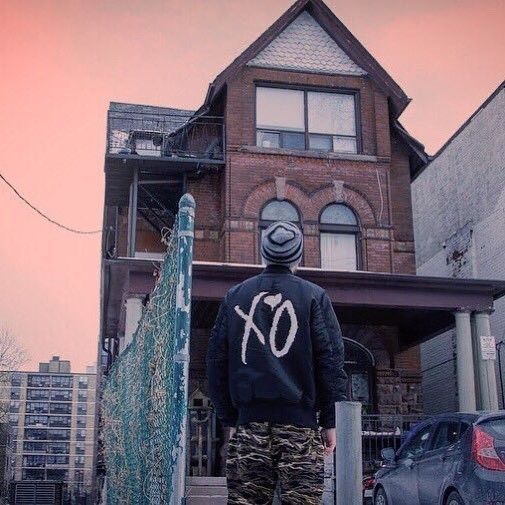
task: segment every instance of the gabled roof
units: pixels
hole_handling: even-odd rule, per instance
[[[365,71],[350,58],[334,40],[305,9],[269,44],[246,64],[250,66],[309,72],[342,75],[367,75]]]
[[[410,100],[400,87],[333,13],[322,0],[298,0],[227,67],[220,73],[210,85],[204,105],[210,105],[220,93],[227,82],[233,78],[241,68],[254,58],[262,51],[304,11],[308,12],[321,26],[348,56],[356,64],[367,73],[374,82],[389,98],[394,116],[398,117],[408,104]]]

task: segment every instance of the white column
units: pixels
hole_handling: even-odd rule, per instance
[[[476,340],[478,352],[475,358],[479,373],[480,397],[479,407],[485,410],[498,410],[498,400],[495,367],[495,360],[489,359],[482,359],[482,355],[480,341],[480,336],[491,336],[489,316],[489,312],[476,312],[474,316],[475,320],[475,333],[474,337]]]
[[[472,336],[470,318],[470,311],[458,311],[454,313],[456,328],[457,373],[459,411],[471,411],[476,410],[476,401],[474,372],[474,364],[472,344]]]
[[[139,322],[141,318],[143,309],[142,298],[138,296],[134,296],[127,298],[126,303],[125,333],[124,340],[124,344],[123,349],[129,345],[136,330]]]

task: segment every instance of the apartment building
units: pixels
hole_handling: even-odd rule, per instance
[[[10,473],[9,480],[13,482],[28,481],[32,482],[49,481],[64,483],[64,504],[90,504],[93,478],[95,427],[95,407],[96,373],[95,367],[88,367],[86,373],[72,373],[69,360],[61,360],[59,356],[53,356],[49,362],[40,363],[38,372],[13,371],[9,373],[9,377],[2,388],[2,397],[8,412],[12,440],[10,450]]]

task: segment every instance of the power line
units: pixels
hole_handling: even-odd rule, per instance
[[[77,234],[88,235],[93,234],[97,234],[102,232],[102,230],[94,230],[90,231],[82,230],[75,229],[62,224],[56,221],[47,215],[29,202],[26,198],[22,196],[16,188],[0,173],[0,179],[4,181],[7,186],[15,193],[18,198],[22,200],[25,204],[45,219],[51,223],[67,231]]]

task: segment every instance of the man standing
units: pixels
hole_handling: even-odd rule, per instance
[[[226,469],[230,504],[253,505],[270,504],[279,479],[283,504],[307,505],[320,503],[323,491],[324,467],[323,455],[332,453],[336,445],[334,403],[345,399],[347,378],[343,370],[344,354],[341,330],[330,301],[323,289],[294,275],[303,253],[303,237],[298,227],[288,222],[276,222],[267,229],[262,237],[261,252],[267,266],[262,273],[232,288],[221,305],[209,343],[207,366],[210,396],[222,425],[234,428],[229,442]]]

